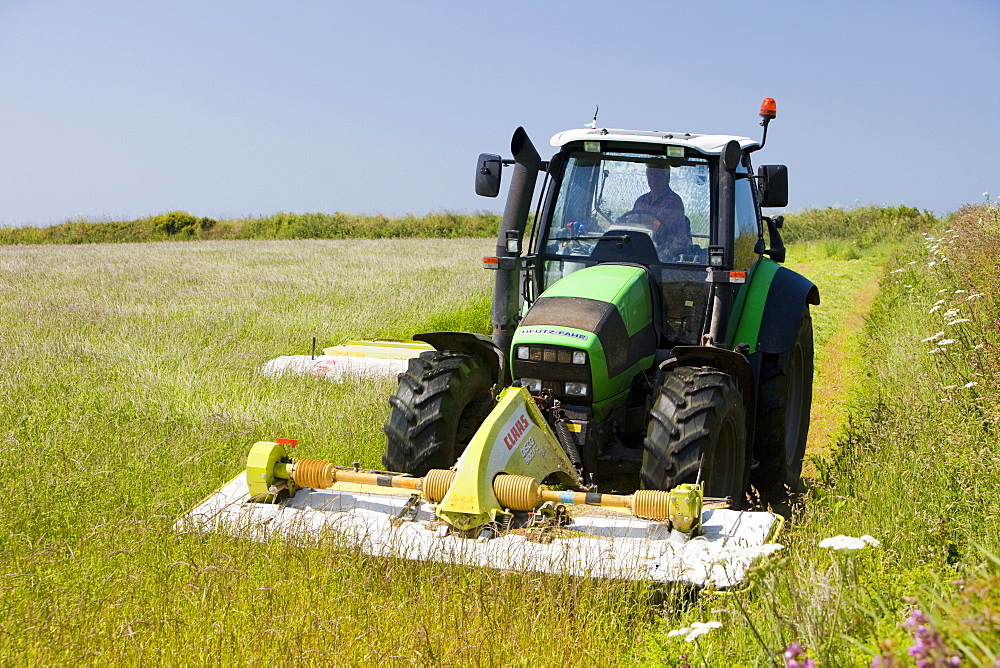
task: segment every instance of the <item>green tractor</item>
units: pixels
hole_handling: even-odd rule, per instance
[[[484,258],[485,267],[497,272],[491,315],[493,336],[459,332],[424,333],[413,337],[435,348],[411,360],[391,401],[384,467],[417,475],[452,466],[494,407],[502,388],[520,385],[530,393],[589,491],[623,470],[637,473],[642,488],[669,490],[682,483],[701,482],[706,495],[743,502],[752,484],[764,497],[798,488],[809,423],[813,369],[813,343],[809,304],[819,304],[819,291],[809,280],[783,266],[782,217],[761,216],[761,208],[787,206],[787,169],[777,164],[751,168],[751,154],[763,147],[775,104],[769,97],[760,109],[764,134],[760,143],[746,137],[590,128],[560,132],[550,142],[559,152],[544,162],[521,127],[513,135],[510,160],[484,153],[477,163],[476,192],[493,198],[499,194],[503,167],[514,167],[494,257]],[[531,211],[539,175],[544,175],[533,217]]]

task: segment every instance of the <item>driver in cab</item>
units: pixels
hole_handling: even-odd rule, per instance
[[[645,225],[652,228],[651,238],[658,249],[675,249],[686,248],[690,243],[690,235],[688,231],[683,202],[678,194],[670,189],[670,166],[663,164],[649,163],[646,168],[646,176],[650,191],[637,198],[630,213]]]

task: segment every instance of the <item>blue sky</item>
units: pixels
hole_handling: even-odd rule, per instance
[[[473,192],[475,158],[481,152],[507,153],[512,130],[522,124],[546,158],[552,133],[587,123],[599,103],[601,126],[759,136],[757,109],[763,96],[776,98],[779,112],[757,161],[789,165],[790,209],[883,202],[946,212],[1000,193],[1000,171],[993,156],[1000,141],[1000,4],[997,0],[790,2],[558,2],[315,2],[84,0],[0,0],[0,225],[49,224],[72,218],[124,219],[176,210],[219,218],[289,211],[343,211],[392,214],[502,209],[502,201],[479,198]]]

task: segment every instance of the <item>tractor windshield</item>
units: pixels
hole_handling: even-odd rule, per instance
[[[580,152],[570,155],[554,207],[545,247],[546,254],[593,258],[602,261],[605,248],[615,247],[619,253],[628,248],[635,252],[633,262],[645,264],[662,263],[706,264],[709,241],[710,199],[709,165],[705,158],[671,158],[642,154],[608,153],[596,155]]]
[[[605,262],[624,262],[646,265],[658,288],[664,345],[697,344],[704,330],[709,285],[705,280],[710,234],[711,204],[711,173],[708,159],[634,153],[591,153],[571,152],[550,209],[550,219],[537,246],[541,256],[536,279],[540,282],[528,292],[536,295],[566,275],[584,267]]]

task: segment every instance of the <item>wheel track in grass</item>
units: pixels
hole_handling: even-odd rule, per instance
[[[824,285],[823,275],[815,277],[823,302],[833,301],[833,305],[814,307],[814,319],[825,319],[827,327],[833,326],[833,332],[817,343],[812,405],[810,416],[810,427],[803,470],[803,478],[814,478],[817,471],[813,460],[828,456],[847,419],[851,391],[856,382],[853,376],[859,369],[861,351],[859,335],[876,297],[883,270],[881,266],[870,265],[871,269],[851,285],[838,281],[831,285]],[[809,277],[816,267],[815,263],[804,263],[791,268]],[[848,267],[850,261],[834,260],[820,260],[818,264],[836,263]],[[830,294],[830,290],[838,290],[840,294]]]

